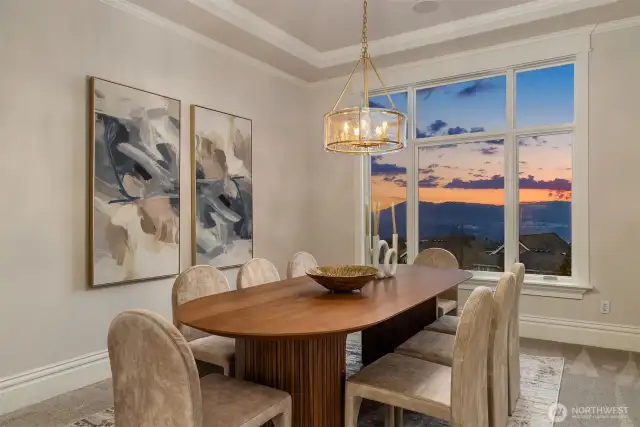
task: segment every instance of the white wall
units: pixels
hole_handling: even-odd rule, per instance
[[[635,54],[640,36],[640,26],[593,34],[590,64],[590,119],[589,188],[590,280],[595,290],[585,294],[583,300],[577,300],[532,296],[522,296],[522,313],[529,323],[546,322],[544,326],[526,324],[524,330],[529,336],[640,350],[640,317],[637,307],[640,296],[640,279],[636,273],[637,243],[640,236],[640,203],[635,195],[638,191],[637,179],[633,176],[640,153],[640,145],[637,141],[637,125],[640,118],[637,101],[640,97],[640,86],[636,83],[640,70],[640,56]],[[321,146],[321,116],[331,109],[344,81],[340,79],[317,84],[311,89],[313,128],[317,142],[309,148],[313,177],[310,245],[322,264],[353,259],[356,251],[355,220],[362,203],[358,191],[356,162],[349,157],[323,153]],[[588,48],[588,37],[572,33],[563,37],[561,43],[543,40],[515,49],[494,49],[474,55],[458,55],[429,62],[403,65],[380,71],[388,86],[405,84],[464,73],[478,68],[478,64],[490,63],[495,67],[550,57],[559,57]],[[611,301],[611,314],[600,314],[600,299]],[[579,332],[586,329],[596,330],[599,335],[595,341]],[[462,303],[470,292],[461,291]],[[351,103],[357,103],[357,97],[351,94]],[[564,328],[550,331],[547,326]],[[617,334],[614,340],[607,338],[612,334]]]
[[[306,196],[303,127],[296,125],[307,119],[305,89],[289,81],[257,69],[247,63],[211,49],[96,0],[3,0],[0,4],[0,124],[2,203],[0,232],[0,395],[2,399],[2,378],[106,349],[107,325],[118,312],[131,308],[149,308],[169,317],[171,280],[153,281],[99,289],[87,289],[87,166],[88,162],[87,111],[87,76],[94,75],[182,100],[181,156],[182,202],[181,206],[182,268],[189,266],[189,104],[194,103],[253,119],[253,157],[255,255],[272,259],[283,273],[288,258],[302,247],[302,234],[305,229]],[[235,280],[235,270],[228,273]]]

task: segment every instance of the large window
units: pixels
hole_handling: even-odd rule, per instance
[[[391,206],[394,205],[402,258],[408,262],[419,251],[432,247],[442,247],[455,254],[462,267],[482,275],[502,271],[518,260],[524,263],[528,274],[543,280],[567,280],[573,275],[572,222],[573,163],[576,129],[574,101],[575,97],[575,64],[571,62],[538,67],[514,68],[470,79],[408,87],[392,95],[397,106],[410,115],[411,137],[408,149],[402,153],[373,157],[368,168],[371,211],[381,210],[379,228],[380,238],[391,239]],[[389,105],[385,95],[370,98],[371,105]]]

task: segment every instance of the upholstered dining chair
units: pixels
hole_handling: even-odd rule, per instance
[[[491,326],[490,334],[488,364],[489,386],[489,403],[490,423],[491,427],[507,427],[509,407],[508,343],[508,339],[511,316],[511,312],[514,308],[516,296],[516,279],[514,273],[506,272],[501,276],[494,293],[494,314]],[[454,362],[454,352],[456,336],[442,333],[423,330],[398,347],[395,352],[402,355],[451,366]]]
[[[281,280],[277,269],[274,264],[267,260],[262,258],[253,258],[253,259],[245,263],[238,271],[236,284],[239,289],[243,289],[263,284]]]
[[[287,278],[292,278],[297,277],[304,276],[309,269],[313,268],[318,266],[316,259],[310,254],[306,252],[297,252],[291,259],[288,264],[287,269]]]
[[[512,415],[520,394],[520,356],[519,333],[519,310],[520,300],[525,274],[525,266],[521,263],[516,263],[511,267],[511,272],[514,273],[516,281],[516,292],[514,306],[511,312],[511,317],[509,326],[508,343],[509,394],[509,415]],[[426,327],[426,330],[448,334],[455,335],[460,319],[456,316],[445,315]]]
[[[454,361],[451,367],[397,354],[387,354],[348,379],[346,385],[345,427],[356,427],[359,409],[363,398],[376,401],[386,405],[388,427],[394,427],[396,419],[402,423],[402,410],[406,409],[444,420],[457,427],[489,427],[487,380],[487,363],[490,329],[493,316],[494,305],[491,289],[484,287],[478,287],[472,292],[463,309],[454,348]]]
[[[414,265],[431,266],[429,267],[459,269],[459,264],[455,256],[450,252],[441,248],[429,248],[419,252],[414,261]],[[438,317],[441,317],[457,309],[458,299],[458,288],[456,287],[444,292],[438,296],[437,303]]]
[[[173,323],[186,339],[195,359],[221,367],[225,375],[234,376],[235,348],[235,339],[212,335],[206,333],[182,324],[177,320],[176,311],[179,306],[191,300],[219,293],[230,291],[230,287],[227,279],[221,271],[211,266],[205,265],[197,265],[187,269],[178,276],[173,284],[172,295]]]
[[[508,357],[509,381],[509,414],[512,415],[515,409],[517,401],[520,395],[520,387],[521,383],[520,370],[520,355],[519,312],[520,300],[525,274],[525,265],[521,263],[516,263],[511,267],[511,272],[515,274],[516,280],[516,299],[509,328],[509,353]]]
[[[212,374],[199,379],[195,361],[185,339],[175,327],[158,314],[145,310],[130,310],[120,314],[112,321],[108,335],[108,348],[112,373],[115,411],[115,422],[118,427],[259,427],[270,420],[278,427],[291,427],[291,397],[285,392],[218,374]]]

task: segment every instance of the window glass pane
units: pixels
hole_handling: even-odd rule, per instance
[[[395,105],[396,109],[406,114],[407,114],[408,104],[408,97],[407,92],[399,92],[395,93],[391,93],[390,95]],[[375,108],[393,108],[386,94],[381,95],[373,96],[369,98],[369,106]]]
[[[571,276],[571,206],[572,184],[572,134],[562,134],[530,137],[522,137],[518,139],[519,151],[520,244],[520,259],[525,265],[527,273],[548,275]]]
[[[574,119],[574,64],[553,67],[516,73],[516,122],[518,128],[525,128],[537,126],[573,123]]]
[[[454,253],[463,269],[482,271],[502,271],[504,264],[504,140],[493,140],[491,141],[444,145],[433,147],[423,147],[419,149],[419,250],[437,246]]]
[[[373,229],[374,220],[372,215],[371,225],[374,235],[378,234],[382,240],[386,240],[388,244],[392,246],[392,235],[394,234],[392,208],[395,212],[396,226],[395,231],[398,235],[398,253],[405,256],[399,257],[399,263],[406,263],[406,227],[407,209],[406,205],[407,185],[407,169],[409,150],[403,152],[371,157],[371,211],[380,210],[380,221],[378,230]]]
[[[500,131],[506,129],[506,76],[498,76],[490,78],[470,81],[430,88],[421,89],[416,91],[416,137],[420,138],[471,133]]]
[[[380,211],[380,222],[378,231],[380,238],[387,241],[391,247],[393,231],[392,210],[390,206],[394,205],[396,221],[396,230],[398,237],[399,254],[406,253],[406,217],[407,167],[408,149],[403,152],[371,157],[371,209],[372,213],[379,205]],[[408,96],[406,91],[390,94],[397,109],[406,114],[408,106]],[[393,108],[388,98],[385,94],[370,97],[368,106],[378,108]],[[406,262],[406,256],[398,261],[406,263]],[[373,228],[373,219],[370,224]]]

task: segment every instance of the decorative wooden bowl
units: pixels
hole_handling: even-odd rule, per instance
[[[369,266],[353,265],[342,265],[340,266],[328,266],[316,267],[308,270],[306,274],[318,283],[327,289],[333,292],[350,292],[361,289],[365,285],[376,277],[378,269]]]

